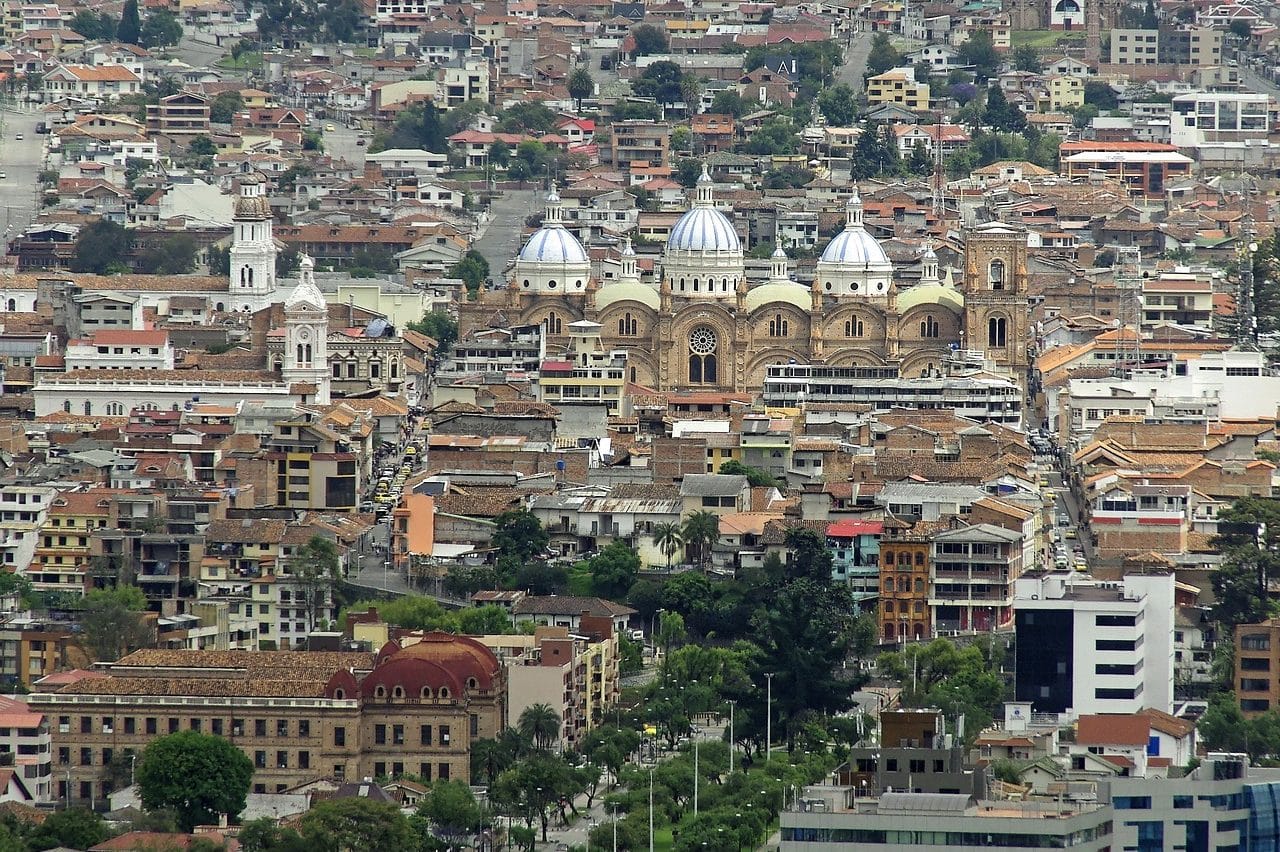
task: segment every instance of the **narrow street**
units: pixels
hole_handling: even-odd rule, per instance
[[[490,209],[491,217],[483,233],[473,244],[473,248],[481,253],[488,263],[490,276],[497,287],[504,286],[506,278],[505,270],[517,253],[521,239],[524,220],[539,209],[544,193],[537,189],[509,190],[494,201]]]
[[[872,41],[871,33],[861,29],[854,32],[845,51],[845,62],[838,70],[836,76],[837,82],[842,82],[848,84],[856,94],[862,92],[864,75]]]

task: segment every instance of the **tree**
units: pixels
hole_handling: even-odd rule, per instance
[[[535,746],[540,749],[548,749],[559,739],[561,723],[560,714],[550,706],[544,703],[535,703],[524,709],[518,718],[517,727],[522,736],[534,742]]]
[[[969,66],[976,79],[981,83],[998,73],[1002,63],[1001,57],[989,32],[976,29],[956,51],[962,65]]]
[[[848,85],[841,83],[822,92],[818,99],[818,109],[829,125],[839,127],[848,127],[853,125],[856,119],[857,111],[857,105],[855,96],[852,90]]]
[[[654,543],[665,554],[667,570],[671,570],[672,557],[684,543],[682,528],[678,523],[663,523],[655,526],[652,534]],[[632,594],[636,591],[632,588]]]
[[[491,798],[502,811],[521,818],[531,827],[534,818],[540,822],[544,843],[553,805],[563,802],[573,808],[573,798],[579,790],[578,781],[564,757],[539,750],[501,775],[490,791]]]
[[[426,335],[437,341],[439,353],[444,354],[450,350],[458,337],[458,323],[446,311],[437,310],[426,313],[419,321],[408,323],[408,329]]]
[[[897,172],[900,158],[897,151],[896,144],[888,141],[884,131],[889,129],[887,124],[883,130],[876,121],[866,121],[855,145],[851,166],[851,172],[854,180],[862,180],[886,174],[893,174]]]
[[[303,838],[295,829],[278,826],[271,817],[263,817],[243,824],[237,836],[242,852],[313,852],[310,841]]]
[[[409,850],[417,848],[416,838],[408,820],[395,804],[373,801],[369,799],[354,797],[321,801],[304,814],[299,822],[303,837],[312,841],[315,852],[345,852],[349,850]]]
[[[714,97],[709,111],[716,114],[726,114],[738,118],[747,113],[754,102],[745,98],[735,89],[726,89],[716,93]]]
[[[140,42],[144,47],[160,47],[178,44],[182,36],[184,30],[173,13],[164,9],[149,12],[146,20],[141,29]]]
[[[746,153],[757,155],[786,154],[794,153],[798,146],[798,136],[795,126],[788,118],[776,117],[768,120],[748,139],[744,147]]]
[[[93,590],[85,596],[82,620],[82,636],[88,652],[98,661],[114,661],[150,643],[153,637],[152,629],[140,613],[146,608],[146,598],[136,586],[119,586],[110,590]]]
[[[679,80],[680,101],[685,105],[686,115],[693,115],[701,111],[699,107],[702,88],[701,82],[694,74],[682,74]]]
[[[614,540],[588,561],[592,584],[592,591],[599,597],[614,600],[622,600],[636,580],[641,566],[639,558],[631,547],[621,540]]]
[[[496,529],[489,543],[497,549],[499,558],[508,557],[523,563],[544,558],[550,539],[537,517],[526,509],[520,509],[501,513],[494,521]]]
[[[962,648],[945,639],[937,639],[925,645],[911,645],[903,651],[882,654],[878,662],[878,668],[904,684],[903,702],[906,706],[942,708],[949,719],[965,714],[967,736],[971,738],[991,722],[1005,699],[1005,684],[999,673],[1004,650],[1002,645],[988,641],[976,643]]]
[[[1252,31],[1252,26],[1248,20],[1238,18],[1231,21],[1229,25],[1229,32],[1238,39],[1243,41],[1250,38]]]
[[[898,50],[894,48],[887,33],[881,32],[874,34],[866,63],[866,72],[868,76],[875,76],[898,66],[901,62],[901,55]]]
[[[169,809],[175,812],[181,830],[189,832],[197,825],[216,823],[220,814],[234,820],[244,808],[253,772],[252,762],[234,745],[224,738],[193,731],[186,731],[159,737],[149,743],[137,765],[136,780],[143,805],[149,810]]]
[[[288,569],[298,580],[302,588],[301,593],[305,595],[309,630],[315,630],[317,617],[321,609],[331,602],[334,586],[341,577],[340,557],[336,544],[319,534],[312,536],[297,552],[289,562]]]
[[[95,12],[85,9],[77,12],[71,21],[70,28],[84,37],[87,41],[109,41],[115,39],[118,25],[118,21],[106,12]]]
[[[118,41],[128,44],[140,44],[141,28],[141,23],[138,4],[137,0],[125,0],[122,11],[120,22],[117,29],[116,37]]]
[[[1099,109],[1096,105],[1086,103],[1076,108],[1072,114],[1073,120],[1073,124],[1076,128],[1081,129],[1089,126],[1094,118],[1099,115]]]
[[[198,252],[198,246],[193,237],[186,234],[177,234],[164,239],[157,244],[146,249],[139,255],[137,265],[139,271],[148,274],[177,275],[190,273],[195,269]]]
[[[35,827],[27,838],[27,849],[40,850],[63,847],[77,849],[88,849],[107,840],[111,836],[111,832],[104,820],[96,814],[81,807],[50,812],[41,823]]]
[[[632,89],[635,94],[642,97],[652,97],[661,106],[673,104],[682,99],[682,86],[683,72],[679,65],[669,60],[660,60],[647,66],[641,76],[632,82]]]
[[[685,542],[692,547],[698,555],[699,563],[705,568],[710,561],[712,545],[719,539],[719,517],[713,513],[704,510],[691,513],[685,520],[682,529],[682,536]]]
[[[124,259],[132,246],[132,236],[122,225],[103,219],[99,219],[81,230],[77,237],[70,263],[71,270],[77,272],[88,272],[100,274],[128,269]]]
[[[458,262],[450,266],[445,272],[448,277],[461,279],[469,292],[475,292],[489,278],[490,268],[487,260],[477,249],[469,249]]]
[[[666,652],[672,647],[687,640],[687,633],[684,619],[679,612],[664,612],[660,615],[656,641],[658,645]]]
[[[498,127],[504,132],[543,133],[552,131],[559,116],[542,102],[526,102],[514,104],[498,114]]]
[[[1111,85],[1103,81],[1097,80],[1090,80],[1085,83],[1083,96],[1085,104],[1092,104],[1101,111],[1113,110],[1118,108],[1118,95]]]
[[[988,92],[984,118],[986,124],[997,130],[1016,133],[1025,129],[1027,121],[1025,113],[1016,105],[1009,102],[1000,86],[996,85],[991,87]]]
[[[744,464],[734,459],[730,459],[722,464],[718,472],[723,475],[739,475],[747,477],[749,485],[754,487],[771,486],[777,486],[777,479],[765,471]]]
[[[665,29],[652,24],[642,24],[633,28],[630,34],[635,43],[635,55],[640,56],[665,53],[668,49],[669,40]]]
[[[468,785],[461,781],[438,781],[432,785],[429,793],[419,804],[417,816],[424,818],[431,824],[433,836],[446,843],[450,849],[462,847],[481,828],[483,817],[481,809]]]
[[[218,124],[230,124],[235,114],[245,109],[243,98],[238,91],[225,91],[218,94],[210,104],[210,121]]]
[[[1231,629],[1240,624],[1257,623],[1275,614],[1276,606],[1268,591],[1269,583],[1280,576],[1280,503],[1274,500],[1250,497],[1238,499],[1229,507],[1220,511],[1218,517],[1218,532],[1213,545],[1223,556],[1223,562],[1211,577],[1215,595],[1214,617]]]
[[[567,85],[569,95],[575,99],[576,109],[580,112],[582,108],[582,101],[593,96],[595,92],[595,83],[588,69],[584,66],[579,66],[573,71],[568,80]]]
[[[1034,45],[1025,44],[1014,48],[1011,54],[1012,63],[1014,70],[1038,74],[1043,72],[1043,66],[1038,49]]]
[[[934,166],[932,157],[929,153],[923,140],[917,139],[913,145],[911,154],[907,164],[907,169],[911,174],[926,177],[932,175]]]

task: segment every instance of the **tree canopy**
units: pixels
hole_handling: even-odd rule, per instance
[[[183,731],[151,740],[136,766],[136,779],[143,805],[150,811],[173,810],[181,830],[190,832],[195,825],[216,823],[220,814],[235,819],[244,808],[253,772],[253,765],[240,749],[224,738],[193,731]]]
[[[424,314],[420,320],[408,323],[408,329],[426,335],[436,340],[441,354],[449,352],[458,337],[458,323],[446,311],[436,310]]]
[[[132,236],[123,226],[105,219],[99,219],[82,229],[77,236],[70,264],[71,271],[101,274],[117,273],[127,271],[126,257],[132,246]]]

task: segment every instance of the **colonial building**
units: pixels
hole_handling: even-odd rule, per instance
[[[564,226],[558,194],[550,194],[544,222],[520,253],[507,289],[488,293],[460,308],[464,334],[488,327],[536,323],[545,329],[548,351],[567,350],[575,321],[600,323],[603,350],[627,352],[627,380],[658,389],[757,391],[763,387],[768,366],[791,363],[839,366],[895,366],[903,378],[940,374],[942,363],[954,349],[971,349],[1007,372],[1021,385],[1025,382],[1028,323],[1025,232],[997,224],[968,232],[962,289],[941,277],[937,256],[926,247],[919,281],[899,287],[886,252],[864,226],[862,203],[855,190],[846,207],[846,227],[824,248],[811,289],[789,278],[785,253],[774,254],[769,281],[749,287],[740,237],[731,220],[716,206],[712,177],[703,169],[691,208],[672,226],[653,281],[642,280],[633,248],[624,243],[618,278],[601,283],[585,249]]]
[[[407,648],[390,642],[375,654],[302,651],[137,651],[105,669],[107,677],[88,677],[30,696],[31,710],[46,714],[51,723],[57,796],[79,804],[102,799],[108,789],[106,767],[130,752],[139,753],[157,736],[190,729],[224,737],[241,749],[254,763],[253,790],[274,793],[321,776],[345,779],[413,774],[425,779],[469,780],[471,743],[478,739],[495,737],[504,729],[505,672],[494,653],[474,639],[430,632]]]

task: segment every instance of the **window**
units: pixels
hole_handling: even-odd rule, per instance
[[[1005,286],[1005,279],[1006,271],[1004,261],[997,259],[992,261],[989,267],[989,282],[992,290],[1003,290]]]
[[[988,322],[988,346],[995,348],[1004,348],[1007,344],[1007,320],[1003,317],[991,317]]]
[[[145,720],[145,733],[148,735],[155,735],[157,732],[157,719],[154,717],[147,717]]]
[[[432,725],[422,725],[420,732],[420,741],[421,745],[426,746],[432,745]]]
[[[310,756],[308,751],[300,751],[298,754],[298,767],[301,769],[310,769]]]
[[[179,732],[179,719],[175,718],[169,718],[168,721],[168,732],[171,734]]]
[[[310,736],[310,720],[299,720],[298,725],[298,736],[301,738],[306,738]]]
[[[92,718],[87,716],[81,717],[80,724],[80,732],[83,734],[91,734],[93,725]]]
[[[333,734],[335,746],[345,746],[346,743],[345,738],[345,728],[340,726],[334,728]]]
[[[923,319],[920,324],[920,338],[933,339],[940,337],[940,328],[936,319],[931,314]]]
[[[258,737],[263,737],[267,736],[267,731],[266,720],[263,719],[259,719],[254,722],[255,731],[254,729],[254,735]]]
[[[1251,634],[1242,636],[1241,641],[1241,649],[1248,651],[1269,651],[1271,646],[1269,634]]]
[[[88,747],[81,747],[80,750],[79,762],[81,766],[92,766],[92,749]]]
[[[450,744],[450,726],[446,725],[441,725],[439,728],[439,732],[440,744],[446,746]]]
[[[398,724],[393,726],[392,733],[392,740],[394,745],[404,745],[405,741],[404,726]]]
[[[1149,810],[1152,806],[1152,800],[1150,796],[1117,796],[1113,798],[1113,806],[1115,810]]]
[[[545,324],[548,335],[560,335],[562,332],[562,319],[557,313],[553,312],[548,314]],[[553,281],[550,286],[555,286]]]
[[[386,776],[386,762],[379,761],[374,763],[374,772],[375,778],[382,778]]]
[[[770,337],[789,337],[789,321],[780,314],[775,314],[769,322],[769,331],[768,333]]]
[[[381,745],[385,745],[387,741],[387,730],[385,724],[375,725],[375,744]]]
[[[1135,626],[1137,620],[1135,615],[1096,615],[1095,620],[1095,626]]]
[[[136,733],[136,720],[132,717],[126,717],[124,720],[124,734],[131,735]]]
[[[852,338],[859,338],[864,336],[864,328],[863,321],[857,318],[853,318],[845,322],[845,336]]]
[[[635,336],[638,332],[638,325],[635,317],[629,312],[619,319],[619,336]]]
[[[276,736],[283,738],[288,737],[289,731],[288,720],[281,719],[277,721],[277,732]]]
[[[420,779],[424,782],[430,782],[432,777],[432,764],[424,762],[420,763],[419,772]]]
[[[440,763],[438,766],[438,776],[439,780],[446,781],[450,779],[450,764],[446,763]]]
[[[211,733],[216,736],[222,736],[224,732],[224,720],[220,718],[211,719]]]
[[[1173,798],[1173,805],[1174,809],[1189,809],[1193,807],[1193,796],[1189,795],[1175,795]]]
[[[265,769],[267,765],[267,758],[266,751],[262,750],[258,750],[254,752],[254,764],[257,769]]]
[[[718,341],[715,331],[708,326],[697,326],[690,332],[689,343],[689,382],[695,384],[718,382],[716,353]]]
[[[278,750],[276,757],[277,768],[282,769],[288,769],[288,752],[285,750]]]

